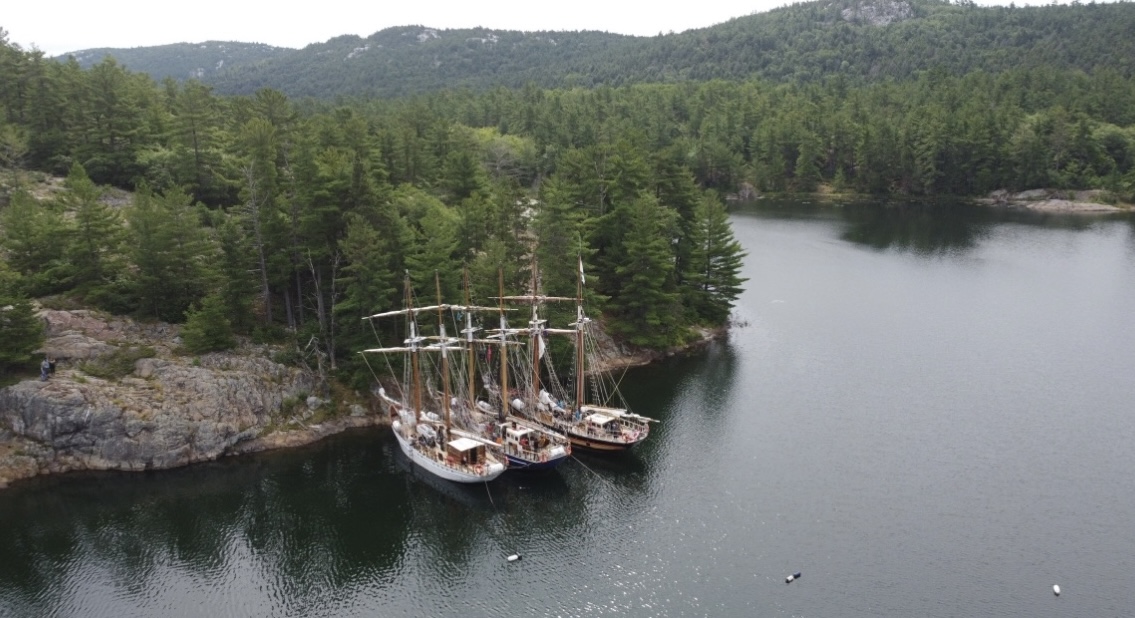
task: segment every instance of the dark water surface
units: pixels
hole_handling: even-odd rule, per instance
[[[7,616],[845,616],[1135,616],[1135,228],[1128,220],[1040,219],[967,208],[871,207],[824,208],[796,204],[738,211],[732,223],[746,250],[748,285],[731,338],[698,354],[627,373],[622,384],[634,409],[663,420],[642,449],[625,458],[575,460],[551,476],[468,487],[443,484],[410,469],[387,431],[349,433],[306,448],[157,473],[72,475],[31,481],[0,492],[0,615]],[[804,578],[787,586],[783,577],[797,570]]]

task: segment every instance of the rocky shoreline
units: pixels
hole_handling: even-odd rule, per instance
[[[1013,193],[1003,190],[993,192],[988,197],[977,199],[978,203],[990,206],[1008,208],[1040,213],[1057,214],[1116,214],[1132,212],[1132,205],[1120,204],[1108,204],[1103,202],[1104,192],[1099,190],[1069,191],[1042,189]]]
[[[179,353],[179,327],[167,324],[143,324],[93,311],[44,311],[40,313],[48,329],[42,354],[57,359],[57,372],[46,381],[31,379],[0,389],[0,488],[22,478],[79,470],[147,470],[177,467],[229,455],[311,442],[342,428],[379,423],[382,416],[355,403],[340,411],[328,398],[320,396],[316,376],[272,361],[272,347],[246,344],[231,352],[192,356]]]
[[[0,490],[15,481],[41,475],[86,470],[136,471],[173,468],[230,456],[305,445],[348,429],[389,424],[389,418],[362,396],[353,402],[332,401],[313,374],[272,361],[273,347],[244,344],[230,352],[191,356],[180,353],[179,326],[167,324],[144,324],[94,311],[40,311],[48,330],[42,353],[58,360],[56,373],[47,381],[29,379],[0,389]],[[608,342],[611,352],[601,360],[597,371],[613,371],[646,364],[706,345],[728,333],[726,328],[699,331],[696,341],[666,351],[642,351]],[[106,373],[117,361],[119,373]]]
[[[1117,201],[1114,194],[1100,189],[1086,190],[1035,189],[1011,194],[1008,190],[997,190],[984,197],[966,199],[985,206],[1049,214],[1073,214],[1100,215],[1129,213],[1135,210],[1135,205]],[[834,205],[863,202],[877,202],[881,199],[901,199],[896,196],[884,198],[863,194],[837,192],[830,186],[822,186],[817,192],[808,194],[760,194],[752,185],[744,184],[737,193],[727,195],[726,200],[731,203],[756,202],[767,198],[800,200],[806,203],[812,201]]]

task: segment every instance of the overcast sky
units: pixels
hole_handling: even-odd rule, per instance
[[[626,0],[556,0],[539,2],[512,0],[390,0],[352,1],[347,0],[251,2],[244,0],[192,0],[185,2],[165,2],[150,0],[55,0],[44,2],[9,0],[0,12],[0,27],[8,32],[8,40],[29,51],[33,46],[52,56],[78,50],[103,47],[120,48],[215,40],[265,43],[276,46],[298,48],[344,34],[367,36],[388,27],[418,24],[438,28],[469,28],[478,26],[503,30],[597,30],[645,36],[709,26],[755,12],[763,12],[789,3],[783,0],[711,0],[700,2],[630,2]],[[997,0],[978,0],[978,4],[995,4]]]

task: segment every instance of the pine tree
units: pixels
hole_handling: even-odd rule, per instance
[[[714,195],[704,197],[699,207],[697,224],[695,228],[696,249],[690,263],[691,270],[687,275],[687,304],[699,320],[703,320],[712,325],[720,325],[726,323],[733,304],[742,291],[741,284],[748,279],[739,276],[745,253],[733,236],[725,208]]]
[[[65,205],[73,215],[74,232],[65,251],[74,271],[74,285],[91,302],[109,310],[124,312],[130,308],[130,301],[126,296],[126,285],[121,277],[125,266],[122,253],[122,243],[125,231],[118,211],[101,201],[103,190],[90,179],[81,165],[74,164],[65,182],[67,192],[64,196]]]
[[[7,268],[6,264],[0,261],[0,376],[9,370],[33,366],[32,353],[42,345],[44,338],[43,322],[36,315],[30,302],[18,292],[21,286],[21,277]]]
[[[211,276],[209,265],[215,253],[200,224],[189,195],[175,189],[158,196],[152,195],[145,186],[136,193],[133,207],[127,211],[127,220],[130,226],[136,288],[142,312],[167,321],[177,321],[191,304],[202,296]]]
[[[358,213],[350,213],[347,218],[347,233],[340,246],[346,264],[340,282],[344,289],[343,298],[334,309],[341,317],[337,343],[343,349],[354,351],[376,344],[372,327],[382,327],[382,324],[372,324],[362,319],[379,310],[398,305],[399,279],[398,258],[393,249],[397,247],[397,234],[392,228],[378,229]],[[357,386],[362,386],[372,378],[363,361],[355,355],[350,355],[339,365]]]
[[[544,293],[551,295],[575,296],[578,265],[575,258],[581,251],[581,212],[573,207],[558,180],[553,179],[544,184],[542,198],[534,222],[534,229],[538,238],[537,255],[543,279]]]
[[[616,268],[616,274],[624,281],[622,293],[610,300],[610,310],[617,320],[611,325],[614,331],[625,336],[632,344],[653,347],[664,347],[682,341],[680,301],[675,286],[674,258],[666,232],[671,226],[674,213],[661,207],[653,196],[643,195],[630,206],[629,226],[624,241],[625,260]]]
[[[61,292],[71,287],[74,269],[65,255],[73,230],[60,211],[49,203],[41,203],[23,190],[14,193],[7,208],[0,212],[0,243],[12,268],[23,276],[28,293],[35,297]]]
[[[257,291],[256,281],[253,272],[248,266],[254,262],[252,249],[243,232],[238,215],[231,215],[218,227],[218,240],[220,251],[218,273],[220,281],[220,293],[233,327],[238,332],[247,334],[252,331],[253,326],[252,303]]]
[[[181,332],[184,347],[191,353],[199,353],[229,349],[235,346],[231,324],[226,316],[225,304],[219,294],[213,293],[203,299],[199,308],[191,308],[186,314],[187,320]]]

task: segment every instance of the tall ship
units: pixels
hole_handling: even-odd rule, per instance
[[[415,307],[409,276],[405,280],[405,308],[374,314],[364,319],[404,318],[407,335],[402,346],[366,349],[361,354],[404,355],[402,378],[396,380],[398,393],[390,395],[383,386],[378,389],[379,398],[388,406],[392,419],[392,429],[400,448],[413,464],[440,478],[460,483],[486,482],[498,477],[507,469],[507,460],[499,455],[497,444],[475,433],[456,428],[452,421],[448,354],[462,349],[459,340],[446,337],[444,314],[456,307],[440,304],[440,284],[438,288],[439,303],[433,306]],[[438,394],[427,392],[427,377],[423,373],[423,359],[434,355],[440,359],[436,378],[440,379],[442,391]],[[419,313],[437,311],[439,334],[433,337],[422,336],[418,323]]]
[[[594,325],[584,310],[584,275],[582,258],[579,258],[576,297],[555,297],[538,295],[537,269],[533,266],[532,294],[520,296],[501,296],[502,301],[528,303],[532,313],[527,329],[506,329],[502,318],[502,326],[495,334],[503,341],[506,335],[527,336],[529,377],[524,389],[508,395],[511,407],[544,426],[561,433],[576,447],[596,452],[616,452],[628,450],[644,441],[648,437],[653,419],[631,412],[616,385],[606,372],[592,370],[600,351]],[[550,354],[545,353],[547,336],[569,336],[573,343],[573,366],[567,384],[559,379]],[[550,328],[540,314],[540,307],[549,302],[574,302],[576,306],[575,321],[566,328]],[[541,375],[549,378],[541,381]]]
[[[472,310],[460,312],[465,324],[462,330],[466,359],[465,376],[467,384],[464,398],[454,400],[464,425],[484,437],[496,442],[500,452],[508,461],[510,470],[534,472],[551,470],[564,462],[571,455],[571,443],[560,433],[549,429],[521,414],[510,405],[509,398],[500,394],[510,392],[511,351],[521,346],[507,325],[506,310],[501,299],[498,307],[499,323],[495,338],[478,339],[475,334],[482,329],[474,327]],[[478,368],[486,385],[497,384],[496,388],[488,388],[489,400],[478,398],[475,385]],[[468,291],[469,287],[466,279],[466,306],[472,307]],[[503,273],[499,273],[499,285],[503,293]],[[497,364],[492,363],[492,350],[496,350]],[[478,356],[484,359],[478,363]]]

